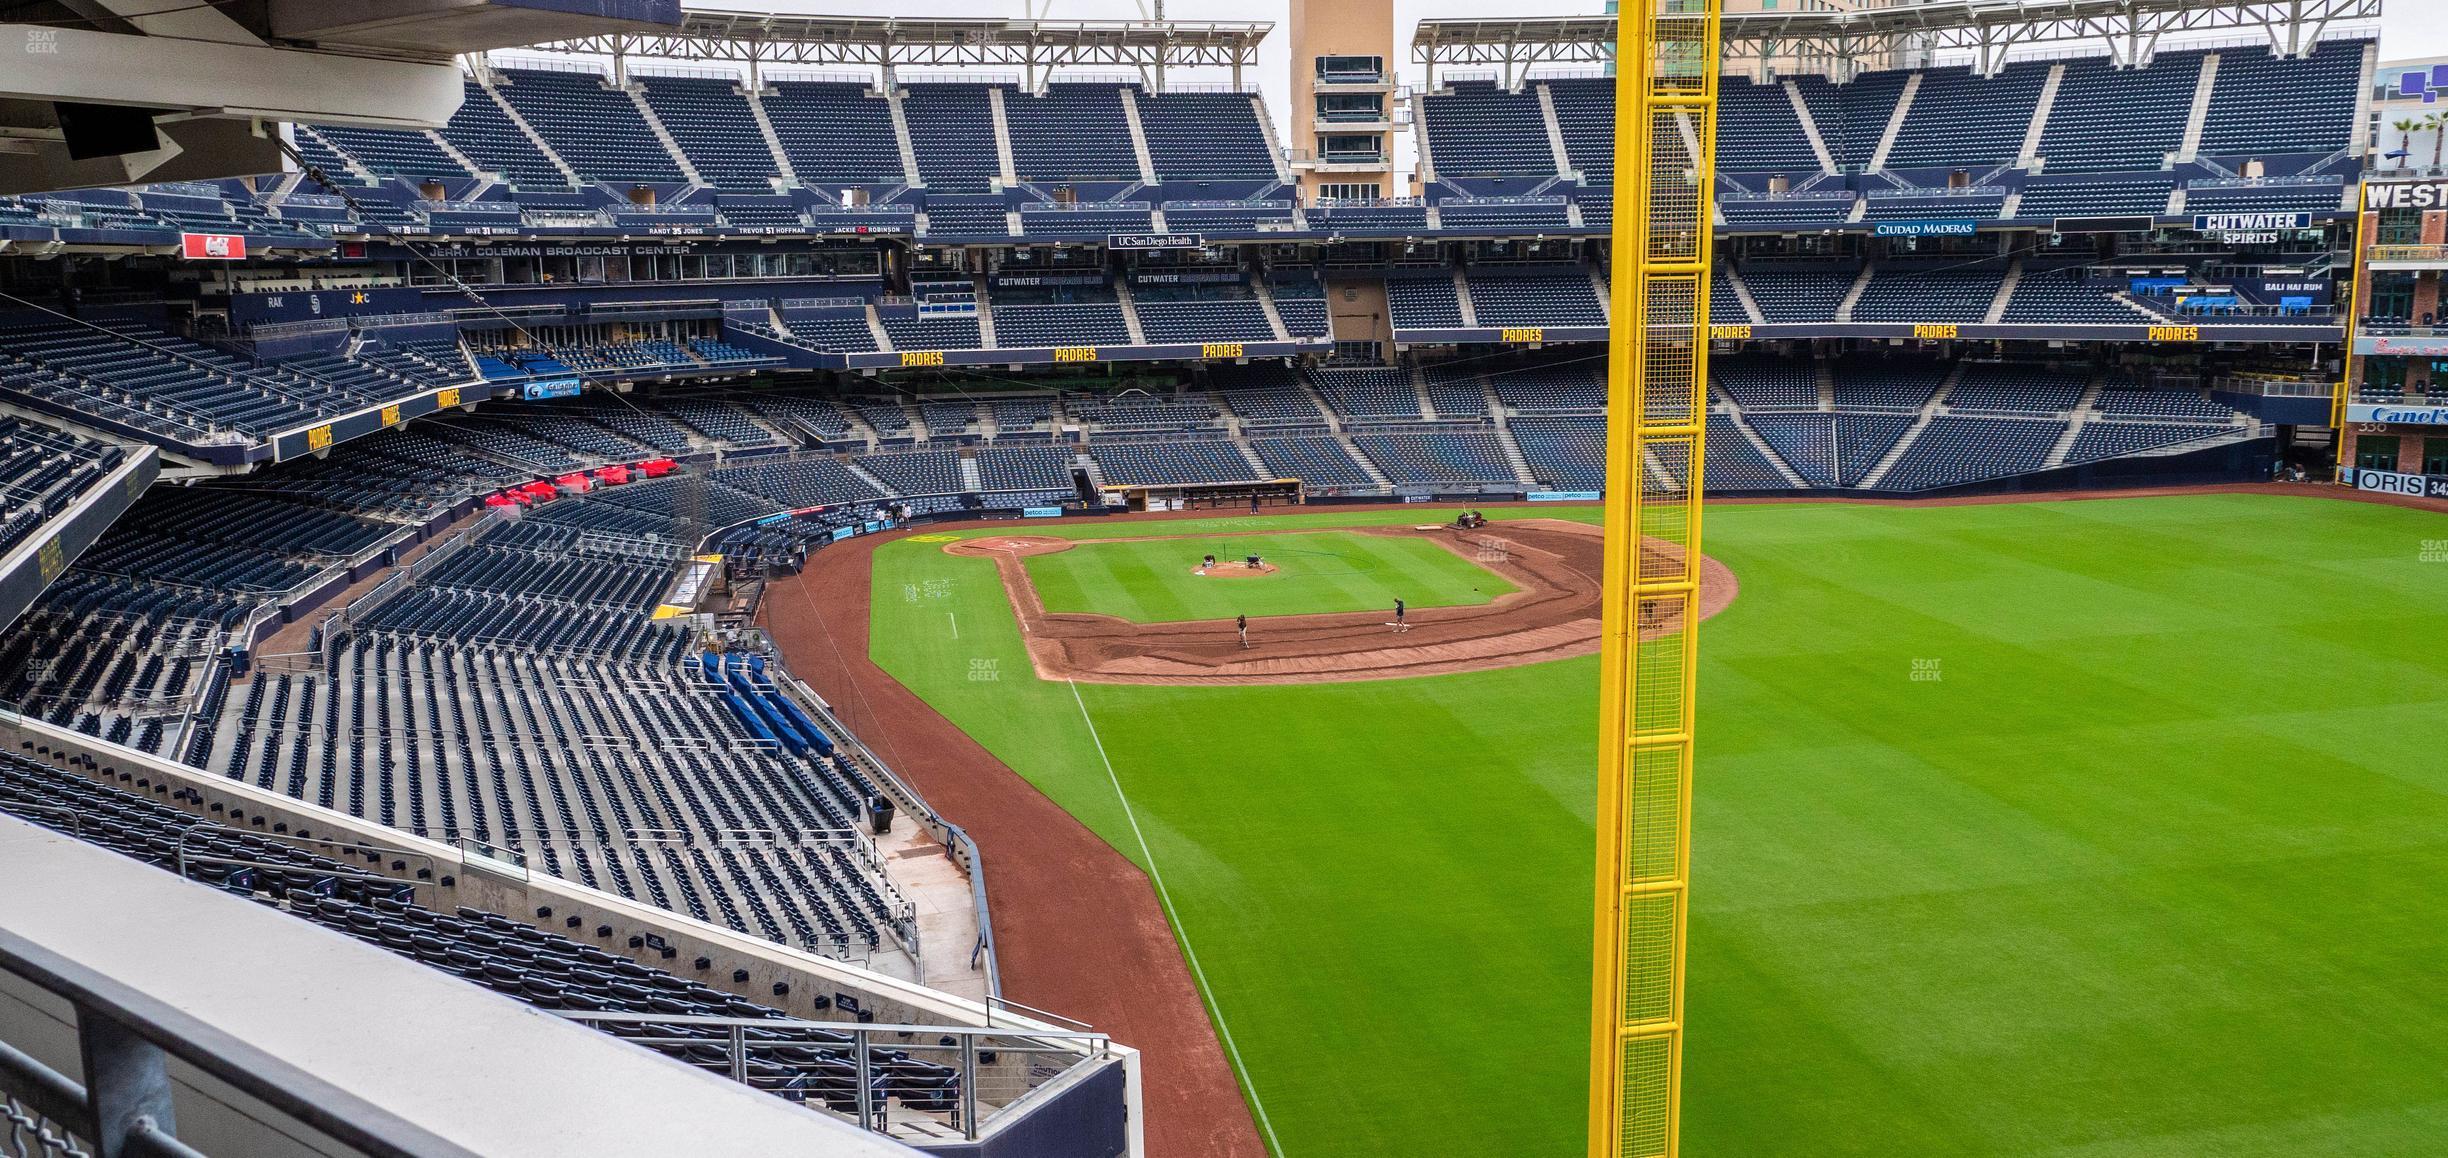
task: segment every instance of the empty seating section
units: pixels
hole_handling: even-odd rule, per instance
[[[1135,298],[1133,307],[1147,341],[1154,343],[1263,342],[1278,340],[1262,305],[1253,298],[1168,299],[1151,297],[1143,293]]]
[[[2179,151],[2201,72],[2202,54],[2197,52],[2160,53],[2143,69],[2118,69],[2106,56],[2067,60],[2038,149],[2049,173],[2133,172],[2160,168],[2167,156]]]
[[[924,232],[930,237],[1002,237],[1011,234],[1008,204],[1001,195],[980,195],[961,197],[930,190],[928,197]]]
[[[1993,266],[1952,266],[1926,267],[1899,264],[1879,266],[1850,314],[1856,322],[1979,322],[1985,319],[2001,288],[2005,269]]]
[[[1932,419],[1912,440],[1879,483],[1880,490],[1917,491],[2031,472],[2045,465],[2052,447],[2065,432],[2066,422],[2008,418],[1941,415]]]
[[[2117,215],[2164,215],[2175,181],[2172,176],[2145,174],[2084,175],[2058,176],[2043,173],[2026,179],[2015,213],[2018,219],[2050,219],[2063,216]]]
[[[1134,94],[1142,129],[1158,178],[1167,184],[1213,181],[1273,181],[1277,173],[1256,99],[1247,93],[1141,92]]]
[[[1830,134],[1827,120],[1814,107],[1814,118],[1841,169],[1850,172],[1866,172],[1912,74],[1906,70],[1883,70],[1864,74],[1841,86],[1832,86],[1831,95],[1837,106],[1837,132]],[[1938,131],[1942,136],[1948,127],[1941,125]],[[1890,168],[1896,164],[1891,156]]]
[[[1534,479],[1552,489],[1590,491],[1602,489],[1605,481],[1605,419],[1586,416],[1515,417],[1508,426]]]
[[[1295,338],[1330,338],[1330,320],[1322,288],[1315,282],[1279,282],[1270,287],[1277,313],[1289,334]]]
[[[1952,166],[1988,166],[2012,164],[2017,158],[2039,96],[2052,66],[2046,62],[2010,62],[1994,77],[1977,77],[1967,66],[1922,69],[1921,83],[1885,162],[1888,169]]]
[[[1838,415],[1815,412],[1747,413],[1742,420],[1755,432],[1798,474],[1814,486],[1837,486],[1834,423]]]
[[[1266,473],[1247,461],[1233,442],[1219,438],[1178,438],[1159,441],[1135,442],[1097,442],[1091,451],[1106,482],[1119,485],[1137,485],[1163,483],[1222,483],[1252,481]]]
[[[1071,473],[1074,455],[1070,449],[1043,445],[1028,446],[990,446],[977,450],[975,460],[983,488],[988,491],[1069,490],[1073,484]]]
[[[1753,196],[1727,194],[1717,201],[1717,210],[1729,226],[1737,228],[1759,225],[1797,226],[1804,225],[1833,226],[1850,219],[1856,201],[1849,195],[1785,196]]]
[[[257,367],[241,358],[135,321],[82,323],[46,318],[0,323],[0,393],[45,403],[161,437],[202,442],[242,440],[232,436],[260,437],[307,424],[319,418],[394,400],[415,390],[386,378],[339,384],[283,367]]]
[[[684,178],[676,163],[653,134],[628,93],[608,86],[608,80],[598,74],[521,69],[502,71],[496,90],[552,147],[553,151],[585,178],[609,182],[680,182]]]
[[[1365,420],[1415,420],[1421,417],[1418,394],[1407,371],[1394,368],[1321,368],[1312,372],[1312,380],[1317,390],[1337,412],[1353,418]]]
[[[1943,385],[1952,370],[1948,364],[1912,359],[1874,360],[1873,359],[1839,359],[1831,363],[1834,406],[1839,411],[1889,410],[1916,411],[1924,407]]]
[[[879,311],[879,318],[896,350],[977,349],[985,345],[975,315],[922,315],[910,311]]]
[[[871,502],[884,496],[876,488],[835,459],[827,457],[800,457],[788,461],[756,463],[720,469],[710,476],[717,482],[767,499],[776,507],[795,508]]]
[[[567,177],[508,116],[495,101],[490,90],[471,79],[466,81],[463,102],[440,132],[442,137],[485,172],[500,174],[520,189],[568,189]]]
[[[2226,423],[2237,417],[2235,411],[2192,389],[2152,388],[2112,380],[2104,385],[2093,407],[2099,414],[2124,418],[2196,419]]]
[[[2334,180],[2261,184],[2214,185],[2198,182],[2188,184],[2185,206],[2188,213],[2249,211],[2322,213],[2337,211],[2350,188]]]
[[[1883,221],[1934,219],[1960,219],[1989,220],[2000,216],[2007,194],[2001,190],[1954,194],[1925,191],[1901,191],[1894,193],[1874,190],[1864,201],[1863,221]]]
[[[1755,84],[1741,77],[1727,76],[1720,81],[1717,116],[1718,166],[1727,171],[1777,171],[1797,173],[1814,172],[1821,168],[1782,83]]]
[[[1439,220],[1443,230],[1450,233],[1480,231],[1562,232],[1570,226],[1567,198],[1554,196],[1521,199],[1499,198],[1444,199],[1438,206]]]
[[[102,482],[129,456],[126,448],[89,438],[27,418],[0,414],[0,555],[11,551],[49,521],[66,513]]]
[[[1469,80],[1452,82],[1447,92],[1427,92],[1419,97],[1427,150],[1440,177],[1555,176],[1556,166],[1540,101],[1535,91],[1507,92],[1491,81]]]
[[[1612,78],[1552,78],[1542,82],[1549,92],[1573,170],[1582,174],[1586,185],[1611,186],[1614,168],[1614,82]]]
[[[1912,429],[1918,419],[1907,415],[1862,414],[1840,413],[1835,416],[1834,433],[1837,479],[1841,485],[1859,486]]]
[[[855,460],[860,467],[900,493],[910,495],[948,494],[966,491],[957,452],[939,450],[907,450],[861,456]]]
[[[2124,288],[2123,281],[2089,277],[2080,266],[2055,269],[2025,269],[2000,320],[2012,323],[2061,323],[2145,324],[2154,320],[2154,316],[2109,295]]]
[[[1363,465],[1355,459],[1340,440],[1330,435],[1297,435],[1273,437],[1252,437],[1249,443],[1265,465],[1269,476],[1300,479],[1308,487],[1368,487],[1375,482]]]
[[[1100,243],[1111,233],[1148,232],[1152,227],[1152,213],[1143,203],[1129,204],[1098,202],[1059,203],[1032,203],[1023,203],[1019,209],[1022,235],[1034,237],[1060,237]]]
[[[1350,439],[1397,485],[1516,485],[1519,481],[1493,431],[1484,428],[1445,430],[1407,430],[1355,433]]]
[[[845,310],[785,312],[782,319],[791,339],[814,349],[831,352],[866,352],[878,348],[865,309]]]
[[[2085,425],[2076,435],[2065,460],[2070,463],[2102,460],[2193,442],[2225,433],[2226,427],[2194,424],[2106,421],[2095,421]]]
[[[1391,323],[1395,329],[1457,329],[1465,326],[1458,291],[1452,276],[1440,274],[1426,277],[1389,278],[1385,285]]]
[[[1016,174],[1021,180],[1048,183],[1079,181],[1138,181],[1141,176],[1119,89],[1110,84],[1050,83],[1040,96],[1006,91],[1004,107]]]
[[[899,182],[904,176],[888,101],[859,83],[784,80],[772,83],[759,99],[788,160],[801,181],[814,186]]]
[[[1815,367],[1810,361],[1783,358],[1734,356],[1712,359],[1709,369],[1715,384],[1745,410],[1797,410],[1818,409],[1818,392]]]
[[[1430,366],[1423,367],[1422,376],[1426,383],[1430,404],[1440,418],[1484,417],[1490,412],[1485,384],[1473,366]]]
[[[1482,327],[1598,327],[1606,325],[1605,309],[1593,281],[1584,270],[1576,269],[1553,273],[1472,272],[1468,281],[1477,321]]]
[[[2084,376],[2041,367],[1993,364],[1968,364],[1943,402],[1947,409],[1954,412],[2054,414],[2072,409],[2084,394],[2087,384]]]
[[[768,192],[779,169],[756,124],[750,107],[734,81],[716,78],[649,76],[637,82],[650,109],[704,181],[718,189]]]
[[[994,304],[993,311],[997,348],[1060,347],[1098,345],[1126,345],[1132,341],[1118,301],[1075,301],[1063,304]]]
[[[2338,40],[2318,43],[2308,59],[2281,60],[2262,47],[2222,48],[2199,149],[2200,154],[2211,157],[2280,154],[2325,154],[2347,146],[2351,134],[2367,40]]]
[[[985,193],[1000,171],[989,85],[962,83],[909,83],[902,104],[921,177],[931,192]],[[1006,86],[1007,98],[1017,91]]]
[[[1857,270],[1810,267],[1745,266],[1740,273],[1764,319],[1771,323],[1830,321],[1858,276]]]
[[[1503,404],[1522,414],[1557,413],[1602,414],[1606,408],[1606,388],[1603,379],[1603,360],[1581,360],[1571,362],[1531,363],[1487,370],[1487,376]]]
[[[466,167],[453,158],[425,132],[332,125],[313,127],[313,132],[332,147],[344,152],[376,176],[396,176],[414,180],[466,178],[472,175]]]
[[[1217,426],[1219,413],[1213,400],[1203,395],[1165,396],[1135,391],[1106,397],[1075,396],[1066,401],[1066,409],[1075,417],[1101,430],[1123,433],[1193,430]]]
[[[1730,416],[1714,413],[1707,417],[1705,484],[1714,490],[1791,490],[1792,485],[1768,458],[1738,429]],[[1653,479],[1661,475],[1661,467],[1674,468],[1677,464],[1646,463],[1644,469]],[[1684,477],[1681,470],[1673,469],[1671,477]]]

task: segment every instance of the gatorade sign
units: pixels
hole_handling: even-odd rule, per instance
[[[241,235],[198,233],[181,233],[182,256],[188,260],[242,260],[247,256],[245,238]]]

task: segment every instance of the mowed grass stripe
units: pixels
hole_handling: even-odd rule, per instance
[[[1048,612],[1105,614],[1146,623],[1365,611],[1390,611],[1398,597],[1414,608],[1481,605],[1517,588],[1503,577],[1431,540],[1323,530],[1306,534],[1209,536],[1084,543],[1057,553],[1028,557],[1025,566]],[[1208,553],[1228,572],[1253,553],[1280,568],[1276,573],[1258,576],[1198,575],[1194,571]]]
[[[2056,1158],[2428,1153],[2447,1127],[2448,1009],[2434,983],[2448,939],[2448,775],[2435,727],[2448,707],[2448,565],[2420,562],[2423,542],[2448,538],[2448,521],[2422,511],[2247,494],[1965,507],[1712,507],[1710,550],[1742,578],[1743,594],[1704,633],[1685,1092],[1685,1155],[2046,1155]],[[1411,681],[1267,688],[1082,687],[1288,1154],[1513,1156],[1577,1153],[1583,1084],[1595,661]],[[1006,613],[997,612],[964,577],[961,641],[907,605],[878,599],[876,658],[1108,839],[1137,852],[1071,702],[1042,697]],[[878,553],[878,593],[970,561],[899,543]],[[964,680],[969,647],[1007,648],[1001,686]]]

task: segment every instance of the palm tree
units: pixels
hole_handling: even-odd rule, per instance
[[[2441,167],[2442,161],[2443,143],[2448,143],[2448,115],[2437,111],[2426,114],[2423,126],[2434,134],[2434,157],[2432,169],[2436,170]]]
[[[2423,127],[2422,121],[2411,117],[2402,117],[2393,122],[2392,127],[2401,132],[2399,156],[2399,168],[2410,166],[2410,135]]]

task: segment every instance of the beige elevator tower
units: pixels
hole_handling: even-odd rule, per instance
[[[1291,94],[1286,143],[1305,202],[1323,197],[1370,198],[1396,196],[1394,139],[1397,86],[1395,26],[1391,0],[1290,0]]]

